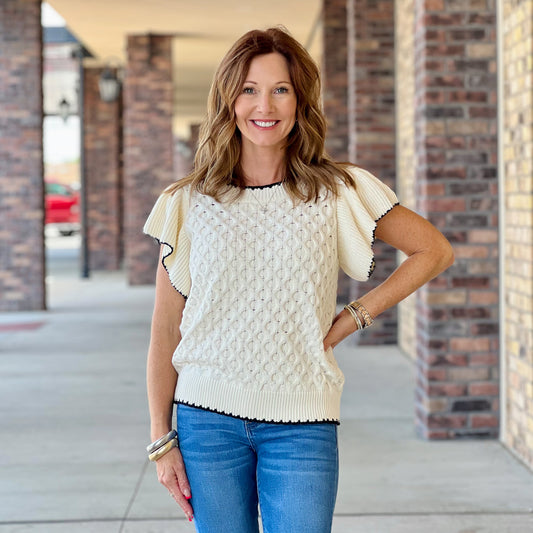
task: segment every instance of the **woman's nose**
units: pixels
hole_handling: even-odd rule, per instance
[[[259,97],[258,105],[258,110],[264,113],[268,113],[272,112],[274,107],[272,99],[272,96],[268,93],[264,93],[266,94],[261,94]]]

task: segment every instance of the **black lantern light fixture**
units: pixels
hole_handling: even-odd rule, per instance
[[[121,89],[121,82],[118,76],[119,71],[118,67],[114,69],[109,66],[106,66],[101,73],[99,80],[99,90],[101,99],[106,102],[112,102],[117,99]]]
[[[65,97],[63,97],[59,103],[58,105],[59,109],[59,114],[61,117],[64,123],[66,123],[70,114],[70,109],[71,105]]]

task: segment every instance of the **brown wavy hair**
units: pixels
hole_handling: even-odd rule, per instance
[[[231,48],[223,58],[214,76],[208,99],[207,115],[200,128],[199,139],[192,173],[167,188],[167,192],[173,192],[182,187],[189,185],[201,193],[211,196],[218,201],[235,199],[241,194],[245,183],[240,170],[241,136],[236,124],[235,102],[242,90],[250,64],[254,57],[271,53],[280,53],[286,60],[297,99],[296,122],[287,139],[285,162],[286,166],[284,185],[293,200],[316,201],[322,188],[336,195],[338,179],[355,188],[355,183],[347,169],[347,164],[334,162],[325,151],[326,122],[321,105],[321,86],[319,69],[305,48],[292,37],[285,28],[276,27],[265,30],[252,30],[243,35]]]

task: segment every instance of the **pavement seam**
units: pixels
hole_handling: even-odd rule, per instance
[[[128,519],[128,516],[130,512],[134,502],[140,489],[141,484],[147,469],[149,462],[148,460],[145,460],[142,467],[141,472],[138,479],[132,495],[126,509],[120,525],[118,533],[122,533],[125,524]]]

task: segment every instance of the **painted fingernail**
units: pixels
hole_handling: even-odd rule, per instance
[[[189,522],[192,522],[193,520],[193,516],[192,515],[188,517]]]

